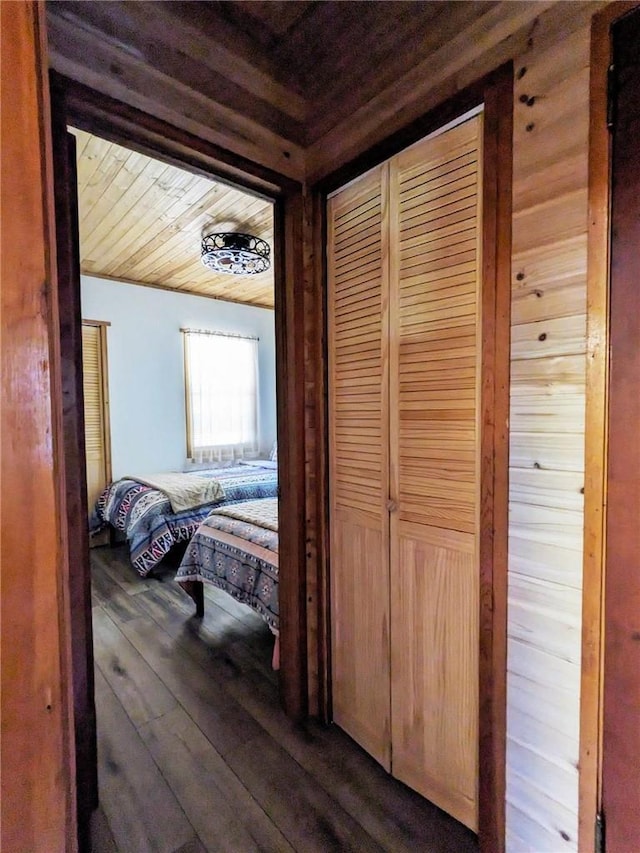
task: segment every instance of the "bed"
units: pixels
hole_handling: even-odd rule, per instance
[[[278,548],[278,514],[276,498],[262,498],[214,508],[201,524],[188,545],[175,577],[183,589],[195,600],[197,616],[204,616],[204,583],[211,583],[250,607],[262,617],[276,637],[273,658],[274,670],[279,667]]]
[[[176,543],[188,541],[193,536],[201,522],[209,515],[213,506],[226,506],[250,499],[273,498],[277,496],[277,463],[264,460],[222,469],[201,470],[192,472],[193,477],[214,479],[219,482],[223,497],[202,505],[174,512],[170,501],[165,493],[132,477],[127,477],[111,483],[98,498],[90,520],[90,528],[93,535],[109,525],[124,534],[129,544],[132,565],[141,576],[147,576],[169,552]]]

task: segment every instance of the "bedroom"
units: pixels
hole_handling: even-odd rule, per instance
[[[269,254],[273,244],[273,204],[267,200],[149,157],[73,127],[77,164],[87,498],[90,523],[94,652],[99,682],[104,677],[119,696],[138,693],[137,705],[147,703],[121,659],[131,658],[121,623],[155,615],[161,635],[179,617],[212,654],[229,657],[239,671],[258,666],[275,685],[278,679],[270,667],[272,652],[277,667],[277,571],[277,490],[274,289]],[[202,581],[185,580],[181,591],[174,579],[192,534],[212,509],[233,504],[239,511],[251,497],[260,514],[269,505],[273,565],[265,563],[270,579],[267,595],[256,557],[250,565],[236,559],[236,550],[225,551],[226,576],[209,575],[218,586],[204,594]],[[201,241],[206,235],[249,233],[263,256],[235,258],[228,244],[213,260],[217,268],[201,264]],[[105,740],[110,722],[99,714],[98,738],[102,751],[113,748]],[[205,619],[189,619],[195,608],[183,590],[199,589],[198,606]],[[219,267],[230,260],[246,274],[230,275]],[[220,521],[237,527],[237,512]]]

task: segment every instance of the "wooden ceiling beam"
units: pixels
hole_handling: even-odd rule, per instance
[[[285,137],[301,142],[307,113],[307,101],[297,93],[281,85],[267,73],[259,69],[220,42],[214,42],[196,25],[172,13],[172,4],[140,0],[134,3],[112,2],[105,3],[97,2],[78,4],[64,0],[49,7],[51,14],[82,28],[92,27],[119,48],[142,58],[148,63],[192,86],[199,85],[206,94],[214,94],[224,102],[225,88],[230,89],[229,99],[243,99],[247,114],[257,119],[271,116],[271,120],[290,127],[291,133],[284,133]]]
[[[418,63],[466,28],[495,5],[493,1],[479,2],[468,2],[449,3],[441,2],[431,4],[411,3],[412,11],[398,15],[405,3],[388,3],[389,11],[370,22],[364,15],[356,31],[338,39],[338,54],[330,85],[308,90],[313,107],[308,124],[306,137],[307,145],[311,145],[364,104],[399,79]],[[369,45],[369,38],[373,42],[370,51],[363,50],[362,45]],[[348,44],[353,39],[354,49],[348,50]]]
[[[399,79],[364,104],[307,149],[307,179],[315,183],[377,142],[407,124],[486,73],[514,56],[514,40],[524,50],[534,24],[545,11],[559,4],[549,0],[537,2],[501,3],[493,7],[447,42],[441,45]]]
[[[51,63],[55,70],[77,82],[167,122],[290,178],[301,180],[304,174],[304,157],[302,148],[241,113],[222,105],[147,63],[144,59],[100,38],[96,32],[76,25],[51,13],[50,6],[48,21]]]

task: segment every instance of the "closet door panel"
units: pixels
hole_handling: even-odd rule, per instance
[[[99,496],[106,486],[110,477],[109,442],[108,438],[109,428],[106,413],[107,404],[105,390],[106,385],[105,360],[104,327],[98,325],[82,324],[83,383],[87,488],[88,507],[90,512]]]
[[[479,253],[480,152],[481,118],[476,118],[411,148],[390,161],[390,328],[395,331],[390,338],[390,492],[394,502],[390,528],[392,748],[392,773],[473,829],[477,825],[478,675],[478,581],[477,548],[479,489],[478,451],[479,309],[480,258]]]
[[[380,167],[333,196],[328,203],[329,384],[331,611],[332,637],[332,691],[334,720],[387,769],[390,765],[389,600],[388,443],[388,370],[387,347],[388,303],[386,194],[388,167]]]

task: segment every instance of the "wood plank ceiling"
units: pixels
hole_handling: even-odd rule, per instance
[[[242,276],[216,273],[202,264],[200,258],[201,235],[214,231],[237,231],[261,237],[273,248],[273,206],[271,202],[225,184],[208,179],[154,159],[80,130],[74,130],[77,140],[81,270],[85,274],[143,284],[272,308],[274,304],[273,268],[262,274]]]
[[[399,113],[408,95],[447,67],[454,74],[472,45],[485,52],[519,29],[528,31],[536,14],[549,3],[516,3],[473,0],[466,2],[424,2],[420,0],[396,0],[389,2],[278,1],[175,2],[58,0],[47,3],[51,66],[64,75],[298,181],[319,172],[325,146],[361,110],[368,110],[382,93],[393,89],[392,110]],[[329,153],[324,168],[337,168]],[[419,67],[421,80],[413,79]]]

